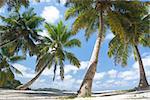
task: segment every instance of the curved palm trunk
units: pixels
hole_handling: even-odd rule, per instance
[[[137,54],[137,57],[139,65],[140,81],[139,82],[138,88],[144,90],[142,89],[147,89],[149,86],[148,81],[147,81],[144,69],[143,63],[141,58],[140,53],[138,49],[137,45],[134,46]]]
[[[36,76],[26,83],[26,84],[18,86],[16,89],[23,90],[25,90],[37,80],[46,67],[46,66],[42,68],[36,75]]]
[[[89,67],[88,71],[87,71],[83,81],[82,82],[82,83],[78,92],[78,96],[80,97],[84,97],[91,96],[91,91],[93,79],[96,72],[97,63],[98,61],[98,57],[100,49],[100,47],[102,40],[104,27],[102,26],[104,26],[103,19],[102,11],[99,13],[101,14],[100,17],[100,29],[96,40],[92,55],[90,60]]]

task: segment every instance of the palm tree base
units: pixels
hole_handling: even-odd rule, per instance
[[[25,85],[21,85],[16,88],[18,90],[26,90],[30,89],[23,86]]]
[[[141,78],[138,86],[139,90],[145,90],[150,89],[150,85],[149,85],[147,80],[145,74],[140,76],[143,76],[143,78]]]
[[[141,86],[135,87],[136,92],[137,91],[144,90],[150,90],[150,85],[149,85],[145,87],[139,87]]]
[[[78,91],[78,97],[90,97],[91,96],[91,90],[89,86],[87,86],[87,84],[85,84],[84,86],[82,86],[82,88]],[[89,87],[89,88],[88,87]]]

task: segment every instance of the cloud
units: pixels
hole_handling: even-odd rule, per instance
[[[104,72],[100,72],[102,73],[95,73],[94,80],[99,80],[103,79],[106,73]]]
[[[55,81],[52,81],[53,75],[53,67],[49,70],[47,69],[43,72],[41,76],[31,87],[34,88],[43,88],[47,87],[56,88],[64,90],[68,90],[77,91],[79,88],[81,84],[85,73],[88,68],[88,65],[89,61],[81,61],[81,66],[79,69],[72,65],[68,64],[65,65],[65,77],[63,81],[61,81],[59,74],[59,66],[56,73],[56,77]],[[137,86],[139,79],[139,74],[138,63],[136,62],[132,64],[131,67],[126,70],[122,71],[118,71],[114,69],[109,70],[102,72],[96,72],[94,79],[93,86],[92,90],[109,90],[124,89],[135,88],[133,87]],[[23,71],[24,74],[28,74],[19,79],[22,81],[24,81],[24,79],[27,83],[27,79],[28,79],[34,76],[34,72],[32,69],[25,66],[19,64],[15,64],[16,67],[22,71]],[[147,77],[148,78],[150,82],[150,62],[149,64],[150,59],[150,55],[147,55],[143,57],[142,61],[143,61]],[[28,75],[30,76],[27,76]]]
[[[81,64],[80,68],[78,68],[75,66],[68,64],[69,65],[65,65],[65,72],[66,74],[71,72],[75,74],[76,72],[77,74],[77,71],[86,69],[87,67],[88,69],[88,65],[89,61],[82,61],[80,62]]]
[[[53,69],[55,68],[51,67],[51,69],[46,68],[40,77],[32,84],[31,88],[44,88],[48,87],[61,89],[72,90],[77,91],[75,90],[79,89],[79,87],[82,81],[82,79],[76,79],[76,77],[74,77],[74,74],[77,75],[82,71],[86,69],[88,65],[89,62],[87,61],[81,61],[81,66],[82,67],[78,68],[72,65],[68,64],[64,66],[65,70],[65,77],[63,81],[60,78],[59,74],[60,70],[59,69],[59,65],[57,70],[56,73],[56,78],[54,82],[52,81],[53,75]],[[18,68],[23,74],[23,76],[17,75],[16,74],[17,79],[21,80],[22,83],[26,83],[27,82],[35,76],[34,71],[34,70],[23,65],[19,64],[15,63],[17,64],[12,64],[16,67],[14,68]]]
[[[78,83],[80,86],[83,80],[79,80],[81,79],[77,80],[76,81],[77,85]]]
[[[48,32],[46,30],[42,30],[44,31],[38,33],[39,35],[49,37]]]
[[[67,80],[73,79],[72,78],[72,76],[70,75],[66,75],[64,79]]]
[[[4,14],[6,9],[7,9],[6,6],[4,6],[0,8],[0,14]]]
[[[132,64],[131,67],[129,66],[127,66],[131,68],[126,69],[128,70],[120,71],[114,70],[114,69],[103,72],[101,72],[106,74],[104,75],[100,75],[100,73],[99,73],[96,75],[95,75],[97,79],[98,80],[94,80],[93,85],[93,90],[111,90],[122,89],[126,89],[133,88],[137,86],[139,81],[139,67],[138,62],[136,62]],[[142,55],[144,55],[142,59],[144,66],[147,77],[147,79],[149,82],[150,84],[150,55],[149,53],[145,53]],[[103,76],[103,78],[99,78],[100,76]]]
[[[106,40],[110,40],[114,38],[114,34],[109,30],[106,32],[107,34],[105,38]]]
[[[41,15],[44,19],[45,17],[46,22],[55,23],[60,17],[60,11],[54,6],[46,6],[43,11]]]
[[[0,13],[3,13],[3,9],[1,7],[0,9]]]
[[[89,61],[81,61],[81,65],[80,68],[77,68],[76,66],[69,64],[67,64],[64,66],[65,74],[70,74],[68,73],[76,74],[78,71],[86,69],[88,66]],[[51,69],[46,68],[42,74],[42,75],[49,76],[49,75],[53,75],[53,71],[54,69],[52,66]],[[60,69],[59,71],[59,66],[58,66],[56,71],[56,75],[59,75]]]
[[[129,71],[120,72],[118,76],[118,77],[123,79],[124,80],[133,80],[139,78],[136,76],[134,76],[138,74],[138,73],[132,70]]]
[[[48,87],[48,83],[46,79],[43,79],[39,78],[29,87],[36,89],[40,88],[44,88]]]
[[[130,70],[122,72],[119,73],[118,77],[123,79],[126,80],[138,80],[139,78],[139,66],[138,62],[135,62],[132,66]],[[146,56],[143,57],[145,58],[142,58],[143,63],[146,75],[148,76],[146,77],[150,77],[150,55],[146,55]]]
[[[47,2],[52,2],[52,0],[30,0],[31,3],[38,3],[36,2],[40,1],[40,3]]]
[[[16,74],[16,77],[25,78],[33,78],[35,75],[34,71],[32,69],[20,64],[14,63],[16,64],[13,64],[14,67],[18,69],[18,70],[22,72],[23,76],[18,74]]]
[[[64,5],[66,4],[67,0],[60,0],[60,3]]]
[[[112,69],[113,70],[108,71],[108,75],[112,78],[116,78],[118,73],[116,70]]]

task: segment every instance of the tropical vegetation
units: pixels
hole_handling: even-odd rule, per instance
[[[67,0],[66,5],[67,9],[65,13],[65,20],[75,19],[73,21],[72,27],[66,26],[62,20],[56,24],[44,22],[44,19],[39,16],[35,13],[33,8],[30,8],[30,0],[1,0],[0,7],[6,6],[9,13],[7,16],[0,15],[0,20],[2,21],[0,24],[0,87],[9,87],[13,82],[17,83],[12,87],[17,87],[17,89],[26,89],[36,81],[40,76],[44,70],[53,68],[53,74],[54,72],[53,81],[55,81],[56,71],[59,66],[60,72],[60,77],[62,81],[65,78],[64,73],[65,63],[68,61],[73,65],[79,68],[80,66],[80,62],[74,54],[68,49],[75,47],[81,47],[80,41],[74,37],[80,30],[84,29],[85,37],[87,41],[88,41],[92,34],[97,34],[95,43],[90,60],[88,67],[89,67],[83,79],[77,95],[82,97],[91,96],[92,92],[92,87],[93,81],[96,71],[99,58],[102,59],[100,56],[100,51],[102,43],[105,39],[106,30],[110,29],[114,35],[114,37],[109,43],[108,56],[114,59],[115,64],[121,64],[122,66],[126,66],[130,54],[133,53],[134,55],[135,61],[137,61],[139,65],[139,76],[140,76],[138,88],[140,90],[148,89],[149,85],[147,80],[145,71],[144,66],[140,52],[140,46],[146,47],[150,48],[150,37],[149,28],[150,16],[148,10],[149,4],[148,2],[134,1],[124,1],[116,0],[118,1],[104,0]],[[15,73],[22,74],[17,68],[13,66],[13,63],[21,60],[25,60],[28,53],[30,56],[37,55],[36,65],[35,69],[36,75],[29,81],[26,84],[18,86],[20,83],[15,80]],[[39,32],[42,32],[41,28],[46,29],[47,36],[43,36],[39,35]],[[39,2],[41,0],[35,0]],[[20,9],[23,8],[23,11]]]
[[[109,49],[108,53],[109,57],[113,57],[116,64],[117,63],[122,64],[122,66],[126,66],[127,64],[127,60],[130,54],[133,53],[135,58],[135,61],[138,61],[139,65],[139,72],[140,76],[138,88],[141,89],[148,88],[149,86],[148,81],[147,81],[145,72],[144,67],[140,53],[138,46],[138,45],[142,45],[145,47],[150,47],[150,42],[149,25],[150,15],[148,14],[146,6],[142,5],[144,4],[140,4],[136,3],[139,5],[134,4],[139,7],[135,9],[132,9],[131,7],[131,12],[128,12],[118,17],[118,19],[120,19],[121,24],[122,25],[124,29],[124,33],[122,38],[120,38],[119,34],[117,34],[114,32],[116,32],[113,28],[112,31],[116,34],[115,36],[110,42],[109,45]],[[124,20],[121,19],[122,17],[126,19]],[[119,45],[118,43],[119,40]]]
[[[129,3],[125,1],[119,1],[115,2],[107,0],[106,1],[90,0],[85,1],[86,0],[72,0],[68,2],[69,9],[66,12],[66,19],[74,17],[76,18],[74,22],[72,27],[76,34],[80,29],[85,29],[85,35],[87,38],[88,39],[92,33],[97,32],[98,30],[97,37],[93,51],[90,61],[89,68],[86,74],[78,92],[78,96],[91,96],[91,94],[92,82],[97,68],[96,68],[99,56],[100,47],[105,35],[104,34],[106,29],[109,28],[117,35],[121,38],[125,37],[125,32],[124,28],[127,27],[122,25],[121,21],[125,20],[126,22],[127,18],[123,17],[122,18],[122,14],[128,14],[128,12],[134,13],[141,12],[141,9],[144,9],[140,6],[144,4],[141,2],[134,1]],[[134,7],[134,6],[139,7],[139,9],[135,8]],[[136,14],[135,17],[141,16]]]
[[[12,82],[14,81],[15,83],[16,79],[15,81],[15,77],[14,73],[21,74],[22,74],[18,69],[14,67],[12,63],[19,61],[24,59],[24,57],[20,56],[16,56],[12,55],[9,51],[11,50],[9,49],[5,47],[6,48],[1,48],[0,51],[0,87],[8,87],[9,83],[8,85],[8,82]],[[13,86],[12,87],[13,89]]]
[[[66,60],[69,60],[71,64],[72,64],[78,67],[79,69],[80,63],[79,61],[72,52],[67,51],[68,48],[77,47],[75,46],[80,47],[81,45],[80,41],[77,39],[73,38],[74,35],[73,35],[71,30],[68,30],[68,27],[64,25],[62,21],[60,21],[57,25],[53,25],[48,23],[45,24],[45,27],[48,32],[48,37],[44,37],[43,39],[43,43],[39,44],[40,52],[37,57],[37,63],[35,71],[37,72],[37,75],[35,77],[25,84],[18,87],[17,89],[27,89],[41,74],[46,68],[48,68],[50,69],[53,65],[54,69],[54,74],[53,81],[54,81],[57,68],[59,67],[60,71],[60,76],[62,81],[64,78],[64,64]]]

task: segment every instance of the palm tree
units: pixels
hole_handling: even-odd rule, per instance
[[[76,46],[80,47],[81,45],[80,41],[78,39],[74,39],[73,36],[72,31],[67,29],[67,28],[63,23],[61,20],[57,25],[48,24],[48,23],[45,24],[45,28],[47,29],[49,37],[44,37],[43,42],[42,44],[39,44],[40,49],[40,53],[37,58],[37,63],[35,71],[37,72],[36,76],[28,82],[27,83],[23,85],[18,87],[18,89],[27,89],[41,74],[44,70],[44,69],[48,67],[50,69],[53,65],[54,69],[54,74],[53,81],[55,78],[55,76],[58,65],[60,68],[60,76],[63,81],[64,77],[64,63],[66,60],[66,59],[70,61],[70,63],[78,67],[80,66],[79,60],[77,59],[73,53],[67,51],[68,48],[71,48]]]
[[[8,11],[11,11],[17,4],[19,9],[23,4],[23,6],[28,7],[29,5],[29,0],[0,0],[0,8],[4,6],[6,3],[8,6]]]
[[[139,65],[140,80],[139,82],[138,89],[146,89],[149,87],[148,82],[146,78],[145,71],[144,72],[144,67],[140,53],[138,47],[138,45],[141,45],[150,47],[150,42],[149,25],[150,15],[148,15],[148,10],[147,10],[145,5],[142,4],[135,9],[129,10],[131,11],[125,14],[121,14],[123,15],[117,18],[120,19],[122,18],[120,17],[125,17],[126,20],[122,20],[122,24],[124,27],[125,32],[123,37],[116,33],[116,31],[112,29],[115,35],[115,37],[110,41],[109,45],[109,49],[108,53],[109,57],[113,57],[115,61],[115,63],[119,63],[123,65],[123,66],[127,65],[127,61],[129,54],[132,50],[133,54],[134,52],[135,60],[138,61]],[[119,40],[119,44],[118,42]]]
[[[14,80],[14,73],[21,74],[22,74],[19,70],[15,68],[12,64],[13,63],[17,61],[22,60],[25,58],[21,56],[15,56],[9,53],[9,49],[7,48],[1,48],[0,51],[0,87],[3,87],[6,83],[8,81]]]
[[[1,18],[3,22],[0,26],[0,47],[4,47],[10,44],[11,44],[12,52],[19,52],[17,51],[22,50],[26,55],[26,52],[28,49],[31,56],[33,53],[37,53],[37,51],[38,51],[35,43],[40,41],[41,36],[40,36],[36,33],[41,30],[38,29],[38,26],[42,23],[44,19],[41,19],[43,18],[37,16],[35,12],[34,14],[33,8],[30,9],[26,11],[21,14],[17,8],[16,9],[15,13],[13,10],[9,15],[9,17],[5,17],[0,15],[0,20]]]
[[[120,22],[117,18],[120,14],[120,12],[125,10],[128,11],[128,7],[130,7],[125,5],[128,5],[133,6],[137,4],[134,2],[116,1],[116,2],[109,0],[69,0],[67,4],[70,8],[66,11],[66,19],[68,19],[74,17],[76,18],[73,24],[73,29],[75,33],[77,33],[79,29],[85,29],[85,35],[87,38],[88,39],[92,33],[96,32],[98,30],[97,38],[95,44],[92,55],[90,60],[89,67],[88,71],[86,73],[82,83],[78,92],[78,96],[83,96],[83,97],[87,96],[91,96],[91,93],[92,83],[96,70],[98,59],[100,48],[102,41],[104,37],[104,34],[107,24],[109,24],[109,26],[114,28],[116,30],[122,34],[124,30],[123,31],[123,27]],[[112,25],[112,21],[113,23],[115,19],[116,22],[114,23]],[[120,10],[116,10],[119,6]],[[119,5],[124,4],[123,7]],[[111,19],[108,21],[106,21],[106,19]]]

